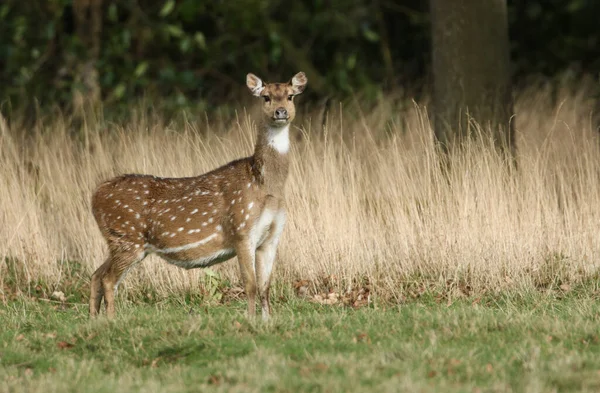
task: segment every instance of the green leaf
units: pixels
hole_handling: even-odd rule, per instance
[[[350,55],[349,56],[346,61],[346,65],[347,69],[352,70],[355,68],[357,60],[357,55],[354,53]]]
[[[113,91],[112,94],[116,99],[121,99],[124,95],[126,90],[126,86],[122,83],[121,83],[117,85]]]
[[[9,6],[5,4],[1,7],[0,8],[0,19],[5,19],[5,18],[8,14],[10,10]]]
[[[173,0],[170,0],[166,1],[161,10],[159,14],[163,18],[169,15],[173,10],[175,5],[175,1]]]
[[[182,53],[187,53],[190,49],[191,45],[191,41],[188,37],[184,37],[180,42],[180,49]]]
[[[364,29],[363,32],[364,37],[369,41],[372,42],[377,42],[379,39],[379,35],[375,32],[372,30],[368,29]]]
[[[204,34],[201,32],[196,32],[194,36],[194,39],[198,46],[200,48],[204,50],[206,49],[206,40]]]
[[[112,22],[116,22],[118,18],[118,16],[117,7],[115,3],[111,3],[108,9],[108,20]]]
[[[579,11],[585,6],[585,2],[581,0],[571,0],[567,5],[567,11],[571,13],[575,13]]]
[[[174,25],[167,25],[166,27],[168,34],[174,37],[176,37],[178,38],[184,35],[184,31],[182,30],[180,26]]]
[[[148,68],[148,63],[145,61],[139,64],[138,64],[134,72],[134,74],[136,78],[139,78],[144,75]]]

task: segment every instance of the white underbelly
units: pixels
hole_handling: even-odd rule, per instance
[[[187,269],[200,268],[210,267],[211,266],[219,263],[224,262],[232,258],[236,255],[235,250],[227,248],[212,253],[195,259],[175,259],[168,254],[164,254],[157,252],[157,255],[161,256],[165,260],[171,264]]]

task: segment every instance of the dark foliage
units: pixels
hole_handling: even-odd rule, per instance
[[[237,1],[203,0],[101,0],[101,24],[99,55],[94,57],[88,39],[79,35],[73,9],[79,0],[55,0],[37,1],[5,0],[0,6],[0,100],[18,107],[38,101],[42,107],[70,105],[75,90],[85,91],[85,79],[82,75],[83,64],[91,58],[98,72],[97,80],[103,100],[111,104],[126,103],[132,98],[141,96],[169,98],[168,102],[174,107],[193,105],[217,105],[238,95],[246,73],[251,71],[269,78],[285,78],[299,70],[305,71],[310,78],[312,98],[342,96],[359,91],[369,98],[400,85],[420,85],[428,80],[430,56],[429,45],[429,17],[426,1],[414,0],[241,0]],[[567,69],[578,74],[600,70],[600,31],[597,27],[600,3],[592,0],[556,0],[520,1],[509,1],[513,72],[518,82],[532,75],[552,76]]]

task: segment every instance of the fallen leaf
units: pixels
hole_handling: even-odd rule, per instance
[[[297,295],[297,296],[302,297],[306,297],[308,294],[308,286],[303,286],[305,285],[301,286],[296,289]]]
[[[213,385],[220,385],[223,380],[223,377],[220,375],[211,374],[208,378],[208,384]]]
[[[369,344],[371,343],[371,340],[367,333],[359,333],[358,336],[357,334],[353,340],[354,343],[363,342]]]
[[[55,291],[51,294],[51,298],[58,301],[65,302],[66,300],[66,298],[63,292],[61,291]]]
[[[294,283],[294,287],[296,291],[297,296],[302,297],[304,297],[308,295],[308,291],[309,281],[307,280],[299,280]]]
[[[161,358],[160,357],[156,357],[158,358],[153,359],[150,366],[152,368],[157,368],[158,366],[158,362],[159,362]]]
[[[450,364],[454,366],[460,365],[462,363],[461,360],[455,358],[451,358],[449,361]]]
[[[91,333],[90,334],[86,336],[86,340],[91,340],[97,336],[97,333],[93,332]]]
[[[66,341],[59,341],[57,344],[58,348],[63,349],[68,349],[74,347],[74,345],[73,344]]]
[[[306,377],[310,376],[311,373],[309,368],[304,366],[299,369],[299,374],[304,377]]]
[[[337,293],[332,292],[327,294],[321,295],[322,294],[317,294],[313,296],[312,301],[320,304],[329,305],[337,304],[339,301],[340,297],[341,296]]]

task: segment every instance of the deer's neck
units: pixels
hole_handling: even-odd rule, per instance
[[[289,168],[289,163],[288,154],[290,146],[289,137],[289,125],[282,127],[272,127],[266,126],[262,128],[258,135],[257,142],[255,148],[253,169],[256,177],[267,193],[276,196],[283,196],[284,188],[288,176]]]

